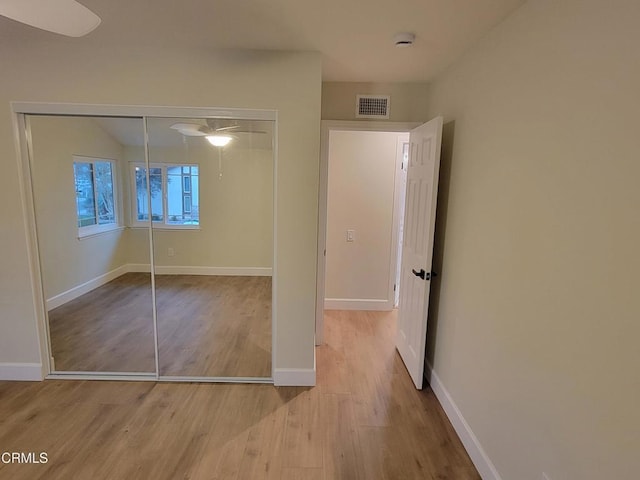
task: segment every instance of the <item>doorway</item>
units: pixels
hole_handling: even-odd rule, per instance
[[[319,200],[318,284],[316,311],[316,345],[322,344],[324,323],[324,309],[391,310],[396,306],[400,286],[398,280],[398,263],[401,256],[401,246],[397,243],[402,229],[400,205],[404,204],[404,187],[406,180],[406,163],[403,159],[407,153],[408,132],[419,124],[395,123],[322,121],[320,193]]]
[[[439,116],[419,126],[405,130],[410,132],[409,138],[406,184],[405,220],[407,232],[403,237],[400,272],[402,282],[396,347],[417,389],[422,389],[428,313],[428,297],[431,279],[436,275],[432,270],[433,247],[443,121],[443,117]],[[364,195],[365,188],[355,189],[361,196],[343,193],[344,198],[337,202],[330,200],[329,190],[336,182],[339,188],[345,184],[350,188],[362,178],[376,178],[364,175],[367,171],[376,169],[376,161],[359,163],[351,157],[357,158],[360,150],[371,150],[369,142],[361,142],[355,149],[350,142],[336,161],[332,154],[332,132],[339,141],[343,130],[361,134],[386,130],[376,123],[361,133],[362,125],[346,122],[345,126],[323,124],[320,198],[317,302],[316,319],[316,345],[322,344],[324,323],[324,307],[335,307],[324,301],[327,282],[332,277],[326,248],[336,247],[335,231],[330,239],[332,216],[340,218],[344,211],[352,211],[352,218],[370,220],[368,216],[377,209],[383,210],[384,199],[380,202]],[[338,255],[338,266],[353,285],[368,284],[377,280],[372,269],[366,268],[364,263],[357,263],[360,252],[347,250],[347,254]],[[388,236],[387,229],[382,228],[365,238],[365,260],[373,261],[371,246]],[[381,310],[355,298],[355,304],[345,303],[338,307],[345,309]],[[398,267],[394,260],[387,273],[390,281],[396,278]],[[358,205],[371,202],[373,208],[353,212],[352,203]],[[355,230],[347,228],[345,241],[353,243],[356,237]],[[392,228],[392,240],[397,242],[399,235],[398,221]],[[384,194],[384,189],[374,190],[378,186],[374,181],[373,198],[379,193]],[[349,177],[349,169],[343,170],[342,162],[347,165],[355,164]],[[396,244],[392,243],[391,254],[393,258],[398,251]],[[365,155],[365,159],[373,159],[376,155],[369,151]],[[403,155],[397,155],[401,171]],[[397,207],[399,202],[397,193],[394,198]],[[345,226],[338,223],[338,232]]]

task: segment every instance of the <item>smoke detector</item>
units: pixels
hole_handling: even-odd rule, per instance
[[[407,47],[412,46],[415,40],[415,34],[406,32],[402,33],[399,33],[394,36],[394,42],[396,47]]]

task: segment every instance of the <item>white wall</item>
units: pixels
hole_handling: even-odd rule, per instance
[[[394,187],[397,161],[398,143],[402,138],[407,139],[407,133],[351,131],[333,130],[329,132],[326,267],[325,308],[378,309],[393,309],[393,296],[389,290],[389,277],[396,272],[391,267],[391,259],[395,245],[393,237]],[[347,229],[355,230],[354,242],[347,242]]]
[[[640,187],[640,115],[640,3],[635,1],[530,0],[432,84],[428,100],[431,116],[443,113],[446,123],[436,268],[441,270],[439,307],[430,326],[430,359],[437,375],[503,479],[539,480],[544,470],[552,480],[636,479],[640,470],[640,347],[640,248]]]
[[[0,46],[0,64],[8,65],[0,79],[0,105],[4,105],[4,113],[0,118],[0,153],[3,175],[0,181],[0,213],[3,218],[1,236],[4,247],[0,253],[0,364],[36,364],[41,363],[27,253],[24,210],[19,207],[20,187],[9,104],[9,100],[90,103],[260,108],[278,110],[278,188],[276,281],[278,290],[275,306],[279,327],[275,341],[276,369],[291,368],[311,378],[314,366],[314,332],[318,173],[321,77],[319,55],[314,53],[258,52],[215,52],[199,50],[84,48],[81,40],[73,42],[51,36],[46,43],[33,42],[29,44],[7,41]]]

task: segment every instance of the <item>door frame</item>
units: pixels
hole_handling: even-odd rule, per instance
[[[316,297],[316,316],[315,341],[316,347],[324,342],[324,302],[325,296],[326,260],[327,205],[328,197],[328,173],[330,132],[335,131],[391,132],[407,133],[423,123],[421,122],[394,122],[360,121],[322,120],[321,127],[320,164],[318,202],[318,231]],[[395,227],[397,219],[393,222]],[[393,280],[390,284],[392,289]]]
[[[11,101],[10,105],[12,115],[14,144],[17,157],[20,193],[27,244],[27,252],[30,270],[30,278],[33,295],[32,299],[37,325],[37,333],[41,358],[41,376],[32,380],[57,379],[157,381],[219,383],[273,383],[277,353],[277,316],[276,312],[277,284],[277,228],[278,110],[234,108],[96,104],[89,104]],[[272,328],[271,377],[200,377],[162,376],[159,371],[157,360],[158,351],[156,330],[157,324],[155,301],[153,307],[153,316],[156,363],[156,372],[147,374],[120,372],[84,372],[52,373],[51,346],[39,248],[31,169],[30,150],[31,140],[25,117],[31,115],[140,117],[145,124],[146,136],[146,118],[161,117],[217,118],[247,120],[266,120],[274,122],[273,147],[273,239],[272,266],[272,303],[271,316]],[[154,260],[151,254],[150,266],[153,273]]]

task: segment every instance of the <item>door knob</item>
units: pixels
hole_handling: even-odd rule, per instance
[[[433,271],[427,273],[424,269],[420,269],[420,271],[416,271],[415,269],[412,269],[412,273],[417,276],[424,280],[429,280],[437,276],[437,273]]]
[[[426,272],[424,269],[420,269],[420,271],[419,272],[414,269],[412,269],[412,273],[417,276],[424,280],[425,278]]]

